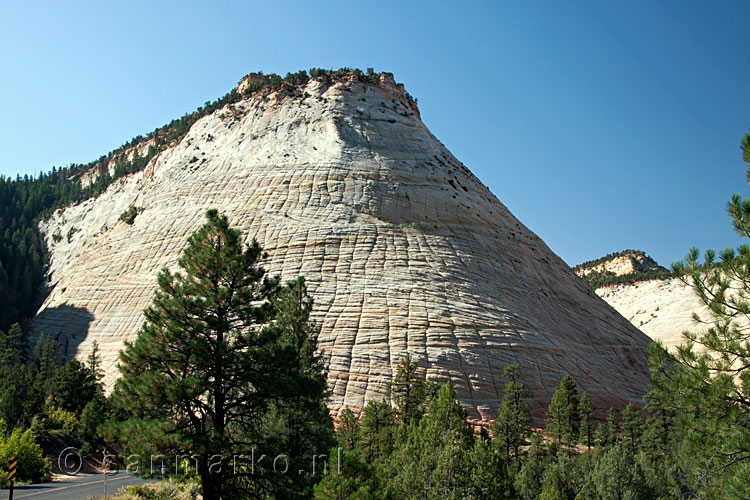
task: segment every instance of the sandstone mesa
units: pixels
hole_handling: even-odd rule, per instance
[[[328,84],[313,78],[295,94],[281,90],[247,98],[199,119],[180,142],[159,153],[144,170],[117,180],[100,196],[60,210],[40,225],[50,247],[52,289],[33,322],[34,332],[51,334],[62,342],[67,357],[85,359],[95,339],[102,349],[106,385],[117,379],[116,360],[123,341],[137,336],[144,308],[150,304],[160,267],[174,267],[188,236],[202,224],[205,210],[218,207],[249,240],[255,238],[269,254],[265,267],[285,280],[304,274],[315,302],[313,318],[320,327],[319,345],[327,363],[334,415],[343,407],[361,408],[367,400],[382,398],[395,366],[408,351],[430,379],[452,382],[472,422],[487,422],[495,417],[503,387],[502,370],[508,363],[519,362],[530,386],[532,412],[540,418],[561,376],[571,373],[581,390],[590,390],[599,409],[640,400],[647,389],[646,351],[650,340],[601,299],[427,130],[415,105],[387,73],[376,84],[344,79]],[[131,226],[118,218],[131,204],[140,210]],[[53,234],[71,235],[55,243]]]

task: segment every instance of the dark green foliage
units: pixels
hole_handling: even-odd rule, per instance
[[[326,405],[329,394],[323,362],[317,348],[317,328],[309,319],[313,303],[309,296],[303,277],[284,286],[272,301],[275,313],[274,322],[265,329],[278,341],[278,350],[273,359],[275,372],[272,390],[262,434],[269,449],[287,455],[290,470],[298,471],[293,475],[283,475],[280,483],[272,485],[276,498],[305,498],[312,495],[312,487],[318,480],[322,471],[312,469],[314,463],[318,468],[324,468],[327,456],[323,457],[334,444],[332,422]]]
[[[578,409],[578,414],[580,421],[580,425],[579,442],[586,445],[588,450],[590,450],[594,442],[594,424],[592,421],[594,411],[594,407],[589,391],[584,391],[579,402]]]
[[[493,443],[507,465],[520,460],[520,448],[525,445],[531,419],[531,415],[523,399],[530,397],[530,393],[523,380],[519,365],[515,363],[506,367],[503,372],[503,376],[506,380],[502,402],[498,411],[498,416],[492,427]]]
[[[44,414],[46,410],[63,409],[72,414],[79,414],[94,397],[103,397],[101,388],[88,367],[74,360],[64,363],[60,347],[57,341],[44,335],[39,338],[31,352],[31,359],[28,365],[25,359],[27,338],[19,324],[13,324],[7,332],[0,332],[0,419],[4,420],[10,428],[24,428],[32,425],[35,416]]]
[[[7,332],[0,330],[0,366],[15,366],[21,364],[23,360],[26,343],[25,336],[19,324],[15,323],[8,328]]]
[[[649,485],[645,474],[641,466],[625,448],[619,445],[615,445],[604,453],[602,457],[597,462],[590,479],[592,490],[597,494],[596,498],[607,499],[630,499],[634,500],[655,498]]]
[[[632,403],[628,403],[622,414],[622,419],[620,424],[621,428],[621,433],[623,445],[633,456],[636,452],[639,444],[642,431],[643,421],[641,414]]]
[[[605,286],[620,284],[630,284],[642,281],[648,281],[660,279],[667,279],[672,277],[672,273],[668,270],[664,269],[649,269],[649,270],[621,275],[619,276],[612,272],[602,272],[592,271],[581,277],[588,284],[591,289],[596,289]]]
[[[417,374],[416,366],[409,358],[403,360],[397,373],[401,381],[393,385],[401,395],[398,408],[393,408],[388,401],[368,401],[359,419],[349,410],[342,411],[337,432],[340,448],[332,450],[328,473],[315,489],[315,499],[443,498],[492,499],[514,498],[511,476],[501,456],[495,452],[496,445],[492,444],[486,431],[475,436],[450,385],[427,381]],[[405,424],[403,415],[411,413],[404,411],[411,389],[404,391],[405,386],[415,387],[424,385],[427,404],[415,405],[422,410]],[[518,375],[516,367],[508,372]]]
[[[610,407],[608,410],[606,422],[606,430],[605,439],[603,444],[607,446],[613,446],[617,441],[617,428],[618,430],[617,417],[614,408]]]
[[[376,470],[371,464],[365,461],[358,450],[341,450],[331,456],[326,474],[314,489],[314,498],[320,500],[341,500],[345,499],[356,500],[386,500],[393,497],[388,493],[386,488]]]
[[[416,423],[424,412],[427,399],[427,384],[423,377],[419,377],[417,364],[413,361],[408,353],[397,367],[395,376],[389,384],[388,393],[390,399],[396,411],[399,421],[406,424]]]
[[[94,441],[98,439],[102,427],[110,416],[111,409],[108,400],[101,396],[97,396],[87,403],[80,414],[79,421],[79,428],[82,438],[88,441]]]
[[[138,208],[131,204],[127,210],[121,213],[119,219],[129,225],[133,224],[139,212]]]
[[[370,463],[391,453],[394,445],[395,418],[393,409],[384,401],[371,401],[367,403],[362,412],[360,420],[360,448],[363,453],[363,457]]]
[[[29,317],[35,312],[40,296],[39,291],[42,285],[48,259],[46,245],[34,222],[35,216],[50,204],[49,196],[42,182],[27,176],[12,181],[0,176],[0,305],[0,330],[6,330],[13,323]]]
[[[308,496],[312,488],[312,456],[326,453],[332,444],[332,426],[325,404],[327,389],[316,343],[316,332],[309,320],[311,302],[301,279],[279,290],[278,279],[268,277],[260,264],[264,254],[256,242],[244,249],[240,232],[230,227],[227,218],[212,210],[207,213],[207,223],[189,238],[188,244],[178,262],[181,272],[172,274],[167,268],[160,273],[153,303],[145,312],[145,321],[139,335],[121,354],[121,377],[117,389],[118,399],[133,415],[117,427],[129,448],[136,452],[156,449],[166,453],[196,454],[204,499],[243,497],[259,488],[272,491],[277,498]],[[305,473],[292,475],[272,474],[268,464],[256,465],[257,473],[245,462],[213,472],[208,469],[214,455],[252,455],[254,447],[267,456],[286,455],[295,471],[305,462]]]
[[[526,458],[519,472],[515,478],[514,484],[520,498],[527,500],[534,500],[541,492],[541,486],[545,470],[553,461],[553,457],[550,455],[541,435],[534,432],[531,437],[531,443],[527,453]]]
[[[336,433],[337,439],[339,446],[347,450],[354,450],[359,442],[360,426],[358,418],[349,408],[345,408],[341,413],[339,420],[339,426]]]
[[[407,439],[396,448],[387,467],[393,475],[390,482],[397,498],[470,498],[472,487],[470,480],[469,456],[474,446],[474,439],[472,431],[465,420],[463,410],[456,401],[455,393],[449,384],[441,386],[437,396],[430,404],[426,415],[410,429]]]
[[[529,421],[519,427],[521,436],[530,435],[530,444],[520,445],[523,452],[512,450],[502,432],[504,419],[502,410],[528,394],[517,366],[512,364],[504,371],[508,381],[499,419],[493,426],[493,441],[485,429],[475,434],[467,423],[462,409],[455,400],[455,394],[448,384],[441,385],[420,417],[407,424],[393,416],[398,414],[385,402],[368,402],[361,420],[349,411],[343,412],[337,433],[341,449],[330,453],[329,472],[314,491],[316,499],[361,498],[397,498],[411,499],[434,498],[487,498],[562,499],[566,500],[699,498],[695,485],[702,475],[695,463],[706,459],[705,455],[694,456],[681,435],[687,429],[668,409],[668,402],[655,390],[646,397],[645,422],[640,408],[628,404],[618,422],[616,410],[609,408],[607,426],[597,423],[599,439],[594,439],[594,404],[588,392],[584,391],[577,406],[580,419],[579,433],[587,451],[580,453],[581,448],[571,446],[576,424],[575,384],[569,376],[563,378],[553,398],[550,424],[544,432],[532,432]],[[747,491],[743,477],[735,473],[722,484],[722,490],[705,488],[705,498],[744,498]],[[355,434],[361,438],[351,449]],[[330,474],[337,467],[340,473]],[[367,426],[359,426],[366,419]]]
[[[673,442],[680,441],[673,434],[675,429],[674,420],[674,412],[666,407],[658,391],[651,391],[644,398],[646,402],[645,408],[649,414],[644,423],[641,439],[640,448],[649,461],[655,464],[660,464],[665,467],[670,463],[672,451],[671,447]]]
[[[88,403],[94,399],[100,392],[94,376],[88,367],[75,360],[71,360],[56,372],[55,389],[55,404],[60,408],[73,413],[80,413]]]
[[[574,440],[578,416],[577,409],[578,405],[576,384],[569,375],[565,375],[554,393],[547,412],[547,422],[546,429],[555,439],[560,446],[567,446],[572,444]]]
[[[37,341],[34,347],[33,352],[32,364],[35,366],[41,378],[49,380],[53,378],[58,369],[63,363],[63,358],[59,343],[48,336],[42,335]]]
[[[574,499],[583,488],[586,477],[586,471],[582,457],[577,456],[571,457],[561,454],[545,468],[542,478],[539,500],[558,500]]]

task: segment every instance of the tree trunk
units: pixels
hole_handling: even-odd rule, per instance
[[[221,496],[221,492],[220,475],[211,472],[209,468],[210,462],[208,457],[201,457],[200,461],[199,461],[203,500],[220,500]]]

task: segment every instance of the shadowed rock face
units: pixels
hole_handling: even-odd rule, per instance
[[[42,225],[52,250],[52,290],[35,324],[38,331],[53,325],[66,330],[65,312],[41,314],[63,304],[85,309],[94,317],[75,357],[84,358],[95,338],[103,348],[108,384],[116,379],[115,359],[123,341],[137,335],[144,308],[150,303],[160,267],[174,266],[188,236],[202,224],[205,211],[215,206],[251,239],[255,237],[269,254],[265,267],[285,280],[304,274],[315,301],[314,319],[320,326],[319,344],[327,361],[334,414],[344,406],[361,407],[367,400],[382,398],[394,367],[408,351],[431,379],[452,382],[471,419],[482,422],[494,418],[503,387],[502,368],[519,361],[533,393],[532,408],[540,417],[562,375],[572,373],[580,388],[591,391],[600,407],[639,399],[646,392],[648,338],[602,301],[536,236],[512,216],[503,204],[427,130],[402,90],[385,77],[379,86],[343,80],[328,86],[312,80],[298,97],[281,93],[254,97],[200,119],[180,143],[157,156],[145,171],[116,182],[101,197],[64,210]],[[132,226],[117,220],[130,203],[142,209]],[[79,231],[55,245],[51,238],[55,231],[66,235],[72,226]]]

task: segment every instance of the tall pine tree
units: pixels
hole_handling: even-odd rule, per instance
[[[530,393],[523,379],[519,365],[515,363],[504,368],[503,376],[506,380],[502,402],[498,411],[498,417],[492,426],[493,442],[507,466],[512,462],[518,462],[520,447],[525,445],[531,419],[530,412],[523,399],[530,397]]]
[[[121,377],[117,389],[118,400],[133,416],[119,426],[120,434],[131,450],[146,456],[156,451],[167,454],[185,453],[195,457],[205,500],[246,496],[262,490],[283,498],[310,489],[309,474],[302,474],[299,480],[269,472],[270,464],[227,463],[233,457],[299,453],[306,456],[317,443],[327,447],[315,452],[326,453],[331,429],[328,414],[322,411],[326,391],[312,329],[308,323],[309,304],[301,281],[279,294],[278,279],[269,278],[260,264],[264,254],[256,241],[245,249],[239,231],[230,227],[227,218],[210,209],[206,224],[190,237],[178,264],[181,272],[161,271],[152,305],[145,310],[145,321],[135,342],[128,343],[120,358]],[[301,454],[289,460],[301,460]]]
[[[559,445],[564,446],[572,444],[575,434],[576,427],[575,426],[578,419],[577,407],[578,407],[576,384],[570,375],[565,375],[554,393],[547,412],[547,431],[552,434]]]

